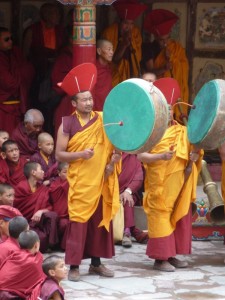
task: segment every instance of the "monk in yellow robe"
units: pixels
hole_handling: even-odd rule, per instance
[[[171,115],[168,128],[159,143],[148,153],[138,154],[138,158],[144,163],[145,172],[145,190],[143,203],[144,209],[147,215],[149,240],[147,246],[146,254],[151,258],[155,259],[154,269],[170,272],[175,270],[175,268],[182,268],[187,267],[187,262],[179,260],[175,257],[178,254],[187,254],[191,253],[191,240],[192,236],[191,229],[191,203],[196,197],[196,189],[198,174],[201,164],[199,152],[190,145],[187,138],[187,128],[171,120],[172,114]]]
[[[92,111],[93,105],[93,99],[91,91],[96,81],[97,73],[96,67],[92,64],[87,63],[78,66],[70,71],[63,81],[61,87],[72,97],[72,105],[77,109],[73,115],[63,118],[61,126],[59,127],[56,148],[56,154],[57,160],[68,162],[69,166],[67,178],[69,185],[68,200],[69,224],[67,230],[67,236],[65,256],[66,263],[70,265],[70,269],[68,279],[74,281],[78,281],[80,277],[79,270],[79,266],[83,258],[91,258],[91,264],[89,270],[89,274],[97,274],[101,276],[111,277],[115,274],[101,263],[100,257],[111,258],[114,254],[114,247],[111,221],[119,208],[119,189],[117,173],[119,166],[117,163],[121,157],[120,153],[115,153],[112,145],[109,141],[103,129],[102,113]]]
[[[140,63],[142,55],[141,47],[142,43],[142,36],[140,31],[138,27],[134,25],[134,20],[147,8],[144,4],[134,3],[134,1],[118,1],[113,5],[121,21],[113,24],[104,30],[103,34],[103,38],[109,40],[113,45],[115,52],[113,58],[113,86],[127,79],[136,77],[140,77]]]

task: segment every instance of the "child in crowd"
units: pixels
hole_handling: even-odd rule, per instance
[[[1,130],[0,131],[0,151],[1,153],[1,148],[3,143],[7,140],[9,139],[9,135],[7,131]],[[0,160],[2,158],[0,154]]]
[[[148,81],[149,82],[153,82],[157,79],[156,74],[149,72],[147,72],[142,75],[142,79]]]
[[[52,206],[49,201],[49,188],[38,182],[43,181],[44,173],[40,164],[35,162],[27,162],[24,167],[24,174],[26,179],[20,182],[17,186],[15,190],[15,195],[14,206],[20,210],[23,215],[28,221],[31,229],[35,230],[39,234],[41,242],[41,252],[46,252],[49,247],[58,244],[58,238],[57,225],[58,217],[56,213],[52,211]]]
[[[37,152],[31,156],[30,161],[34,161],[40,164],[44,172],[44,179],[43,184],[45,185],[49,185],[52,180],[57,176],[57,163],[55,159],[54,150],[54,142],[53,138],[50,134],[46,132],[43,132],[38,135],[38,142],[39,152]]]
[[[19,210],[13,207],[6,205],[0,205],[0,243],[4,242],[7,238],[9,235],[9,220],[17,216],[22,216],[22,215]]]
[[[67,278],[68,272],[63,258],[59,256],[55,255],[51,255],[44,260],[42,265],[43,271],[46,275],[47,277],[43,284],[41,288],[40,298],[43,300],[64,300],[64,291],[60,285],[60,281],[66,278]]]
[[[64,162],[60,162],[58,165],[58,177],[51,183],[49,191],[50,199],[50,201],[53,207],[53,211],[57,213],[59,218],[58,229],[60,245],[61,249],[65,249],[66,237],[66,233],[65,235],[67,224],[69,223],[68,208],[68,195],[69,185],[67,179],[67,177],[68,163]]]
[[[2,265],[0,271],[0,299],[14,299],[13,297],[17,296],[23,299],[37,299],[39,292],[40,288],[40,284],[44,281],[45,277],[42,270],[42,265],[43,259],[42,255],[39,251],[40,241],[37,233],[31,230],[21,232],[18,239],[18,241],[21,249],[9,255]]]
[[[19,156],[21,155],[20,154],[18,146],[16,142],[12,140],[6,140],[2,145],[1,154],[3,159],[1,160],[0,161],[0,182],[3,183],[7,183],[11,185],[15,188],[15,187],[21,180],[25,179],[25,177],[23,173],[23,168],[24,164],[28,161],[24,158]]]
[[[21,232],[22,232],[29,229],[29,225],[27,221],[24,217],[20,216],[19,216],[12,218],[9,222],[9,236],[4,242],[0,244],[0,269],[2,264],[6,258],[14,252],[20,249],[18,242],[18,238]]]
[[[6,205],[13,206],[14,196],[15,198],[15,192],[14,188],[10,185],[6,183],[0,183],[0,205]]]

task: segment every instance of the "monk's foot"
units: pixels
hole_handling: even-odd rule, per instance
[[[77,282],[78,281],[80,280],[80,275],[79,268],[72,268],[74,269],[70,269],[68,275],[68,280]]]
[[[155,262],[153,268],[153,269],[166,272],[173,272],[175,271],[175,267],[171,265],[168,261],[164,260],[155,260]]]
[[[148,240],[148,234],[147,232],[143,232],[143,231],[135,227],[131,232],[132,237],[134,237],[138,243],[145,244],[147,244]]]
[[[97,267],[96,267],[92,265],[90,265],[89,272],[89,274],[93,274],[102,276],[107,277],[114,277],[114,272],[111,270],[107,268],[102,264],[101,264]]]
[[[126,234],[124,234],[123,237],[122,242],[122,246],[126,248],[128,248],[132,247],[132,243],[131,236]]]
[[[182,261],[174,257],[170,257],[168,260],[169,263],[176,268],[184,268],[188,267],[188,263],[186,261]]]

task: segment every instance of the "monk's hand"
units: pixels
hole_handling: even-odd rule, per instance
[[[84,149],[86,150],[82,151],[81,156],[83,159],[87,160],[91,158],[92,158],[92,157],[94,154],[94,150],[92,149]]]
[[[174,152],[175,151],[168,150],[170,151],[160,154],[161,155],[161,159],[164,160],[166,160],[167,161],[172,159]]]
[[[133,207],[134,206],[134,202],[133,197],[130,193],[125,190],[124,192],[120,194],[120,200],[123,204],[124,206],[126,203],[127,202],[129,207]]]
[[[192,162],[196,162],[199,158],[199,152],[192,151],[191,153],[190,151],[189,157]]]
[[[31,220],[37,223],[40,222],[41,217],[43,213],[43,211],[42,210],[38,210],[32,217]]]
[[[114,164],[112,163],[110,163],[106,165],[105,169],[105,173],[104,176],[105,174],[105,179],[107,179],[107,177],[113,173],[114,169]]]
[[[117,163],[120,161],[122,155],[121,154],[121,153],[115,150],[114,149],[111,159],[111,163],[114,163],[112,164]]]

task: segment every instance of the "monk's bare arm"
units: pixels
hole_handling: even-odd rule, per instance
[[[49,300],[61,300],[62,298],[59,292],[57,290],[56,293],[55,291]]]
[[[141,162],[149,164],[148,163],[154,162],[160,160],[170,160],[172,157],[174,153],[174,151],[169,151],[167,152],[154,154],[148,153],[145,152],[145,153],[138,154],[137,157]]]
[[[68,152],[67,149],[68,144],[69,140],[69,136],[64,134],[62,128],[62,124],[61,124],[58,131],[55,155],[56,155],[56,160],[57,160],[61,162],[67,162],[69,163],[78,159],[89,159],[94,155],[94,151],[91,149],[84,149],[83,151],[77,152]]]

